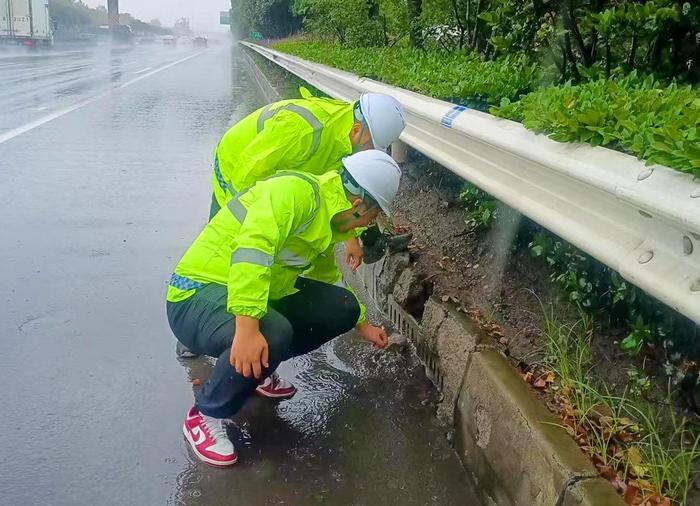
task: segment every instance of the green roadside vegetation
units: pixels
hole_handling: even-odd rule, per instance
[[[545,351],[541,364],[525,374],[525,379],[537,388],[546,390],[549,407],[561,417],[563,426],[589,456],[602,476],[609,480],[624,497],[628,504],[688,504],[687,497],[695,479],[700,475],[700,424],[698,368],[698,347],[699,327],[625,280],[616,272],[529,220],[525,220],[518,229],[512,249],[524,251],[546,264],[551,283],[560,289],[566,304],[575,308],[580,316],[577,321],[565,317],[548,305],[543,311],[540,333]],[[473,232],[485,237],[491,229],[504,225],[508,217],[501,203],[470,183],[465,183],[460,194],[465,220]],[[619,328],[627,328],[626,337],[620,338],[618,347],[631,356],[629,360],[613,360],[592,350],[594,328],[602,335],[613,333]],[[606,368],[622,366],[626,370],[627,381],[609,380]]]
[[[279,0],[273,13],[259,0],[235,1],[239,31],[259,30],[276,50],[520,122],[527,128],[561,142],[579,141],[626,152],[650,163],[659,163],[700,179],[700,6],[697,2],[604,0],[405,0]],[[547,266],[551,281],[581,315],[580,321],[559,320],[546,310],[540,332],[546,352],[539,373],[551,381],[537,380],[546,385],[551,408],[558,412],[569,432],[589,454],[602,475],[609,479],[631,504],[688,504],[687,494],[698,477],[700,413],[700,328],[624,280],[619,274],[526,219],[512,248],[527,252]],[[460,192],[464,218],[473,233],[485,238],[492,228],[502,226],[501,202],[468,183]],[[637,363],[624,385],[607,382],[603,366],[610,357],[597,355],[590,342],[593,328],[609,336],[624,328],[618,347]],[[274,21],[283,3],[301,28],[278,29]],[[620,360],[613,360],[608,367],[619,366]]]
[[[700,456],[700,435],[692,429],[692,418],[678,415],[672,399],[670,385],[666,397],[657,402],[649,402],[643,395],[647,384],[636,376],[620,393],[614,393],[593,373],[594,361],[590,345],[593,332],[593,322],[585,313],[574,323],[562,322],[551,309],[545,311],[543,334],[546,350],[544,362],[545,370],[539,374],[541,382],[547,383],[551,394],[550,407],[559,414],[564,428],[590,457],[601,475],[609,480],[623,496],[627,504],[648,504],[652,505],[688,504],[688,493],[693,481],[693,464]]]
[[[539,66],[527,57],[507,55],[492,61],[484,61],[476,54],[417,51],[405,47],[377,48],[348,48],[332,42],[320,42],[296,38],[273,43],[272,47],[281,51],[424,94],[490,112],[496,115],[521,122],[529,129],[546,134],[556,141],[577,141],[614,148],[636,156],[650,163],[658,163],[700,177],[700,88],[673,82],[669,84],[635,72],[615,79],[599,78],[582,83],[548,84],[557,78],[555,73]]]
[[[589,456],[600,473],[612,483],[631,505],[643,499],[650,504],[687,504],[687,496],[697,472],[696,464],[700,458],[699,417],[690,406],[678,402],[681,397],[700,398],[694,348],[697,342],[697,327],[620,277],[616,272],[526,219],[518,230],[512,250],[524,250],[547,265],[551,282],[560,288],[568,303],[577,309],[581,318],[572,320],[549,308],[544,310],[540,332],[545,353],[541,365],[524,376],[539,389],[545,386],[549,407],[560,416],[563,426]],[[603,366],[591,347],[593,329],[626,327],[630,333],[620,342],[620,348],[639,359],[641,366],[628,368],[629,364],[624,365],[628,382],[612,384],[594,368]],[[509,217],[500,202],[468,182],[460,192],[460,203],[471,232],[483,237]],[[310,86],[254,52],[249,53],[285,98],[298,96],[298,85]]]
[[[522,122],[526,127],[546,134],[559,141],[580,141],[622,150],[651,163],[658,163],[700,177],[700,3],[669,0],[529,0],[280,0],[271,4],[257,0],[242,0],[231,4],[239,33],[259,32],[266,38],[290,37],[272,44],[276,49],[435,97],[492,112],[497,115]]]

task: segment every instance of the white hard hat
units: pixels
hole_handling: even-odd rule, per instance
[[[341,174],[345,188],[351,193],[364,199],[365,194],[377,203],[385,214],[391,216],[391,205],[398,191],[401,171],[397,163],[386,152],[374,149],[356,153],[342,159],[345,169]]]
[[[388,95],[379,93],[365,93],[361,95],[359,102],[360,111],[369,129],[374,147],[379,150],[385,150],[394,142],[398,139],[406,124],[404,112],[399,102],[394,98]]]

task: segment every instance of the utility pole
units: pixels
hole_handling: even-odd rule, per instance
[[[111,30],[115,26],[119,24],[119,13],[118,0],[107,0],[108,8],[108,23]]]

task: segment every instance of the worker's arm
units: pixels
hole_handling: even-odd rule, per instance
[[[371,324],[367,321],[367,311],[366,307],[360,300],[356,293],[350,286],[345,284],[341,273],[337,266],[334,253],[334,246],[331,246],[323,253],[316,258],[309,269],[304,274],[305,278],[312,279],[326,283],[342,286],[350,291],[356,298],[360,307],[360,314],[356,325],[356,329],[359,335],[364,339],[371,342],[375,348],[384,348],[388,343],[388,337],[385,330],[381,327],[375,326]]]
[[[360,307],[360,314],[357,323],[358,325],[366,321],[366,308],[359,299],[351,287],[345,284],[341,273],[337,265],[334,250],[336,245],[332,245],[324,252],[314,259],[309,269],[304,272],[304,277],[325,283],[340,286],[351,291],[357,300]]]
[[[248,187],[280,170],[294,169],[303,163],[307,158],[313,141],[313,128],[299,115],[287,110],[281,110],[264,123],[264,127],[238,155],[235,170],[232,176],[234,187],[240,190]]]
[[[305,182],[291,177],[273,184],[259,184],[251,190],[249,199],[252,203],[248,206],[239,232],[234,240],[227,286],[228,291],[227,310],[236,317],[236,327],[229,360],[239,373],[247,377],[260,377],[263,367],[267,367],[268,351],[267,343],[259,329],[259,321],[267,312],[271,275],[271,267],[275,257],[291,232],[311,217],[314,206],[313,189]],[[284,183],[284,191],[272,191]]]

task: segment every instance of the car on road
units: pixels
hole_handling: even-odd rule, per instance
[[[208,46],[208,42],[206,37],[202,36],[197,36],[192,38],[192,42],[195,47],[206,47]]]
[[[130,26],[122,24],[117,24],[119,25],[115,25],[111,28],[111,32],[113,40],[120,42],[130,43],[134,43],[134,34]]]

